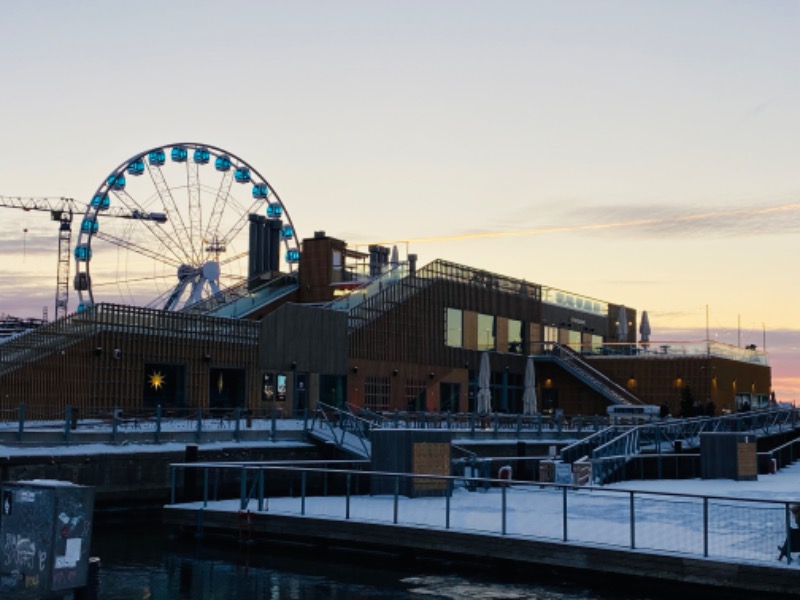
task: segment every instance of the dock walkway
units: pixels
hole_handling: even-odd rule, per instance
[[[656,581],[707,586],[718,589],[745,591],[759,594],[796,595],[797,563],[777,562],[777,547],[784,541],[789,502],[764,493],[748,498],[682,494],[615,488],[594,488],[501,481],[426,477],[428,492],[438,483],[447,483],[452,491],[437,496],[367,495],[370,477],[395,478],[395,489],[399,491],[401,478],[414,476],[328,469],[325,475],[324,493],[307,491],[322,489],[319,470],[294,467],[293,493],[267,497],[252,490],[264,488],[263,477],[274,477],[274,471],[293,468],[270,466],[248,468],[250,484],[241,487],[250,490],[238,498],[177,503],[164,507],[165,524],[209,536],[219,535],[241,539],[275,539],[421,555],[438,555],[527,567],[555,567],[635,577],[645,576]]]

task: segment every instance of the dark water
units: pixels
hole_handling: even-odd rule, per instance
[[[377,598],[397,600],[426,599],[465,599],[512,600],[531,599],[554,600],[616,600],[649,597],[648,591],[611,589],[598,578],[593,581],[570,582],[564,574],[556,575],[546,572],[498,573],[496,569],[477,570],[474,566],[443,562],[402,561],[394,556],[382,554],[351,554],[333,549],[323,553],[310,547],[267,544],[248,547],[208,540],[201,542],[171,539],[165,532],[158,529],[103,528],[94,532],[92,554],[102,559],[99,597],[103,600],[176,600],[319,599],[356,600]]]

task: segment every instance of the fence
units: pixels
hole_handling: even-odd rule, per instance
[[[198,469],[205,474],[195,507],[219,510],[266,512],[290,516],[307,515],[325,519],[386,523],[416,527],[477,532],[495,536],[507,536],[623,548],[651,552],[664,552],[729,561],[774,561],[790,530],[790,501],[586,487],[485,478],[420,475],[270,463],[208,464],[172,464],[172,501],[175,505],[182,478]],[[225,498],[213,492],[209,471],[230,472],[239,477],[239,493]],[[370,484],[376,477],[394,482],[394,494],[369,495]],[[400,489],[425,489],[424,497],[402,496]],[[430,490],[439,490],[439,496],[430,496]]]
[[[120,408],[110,411],[106,409],[90,410],[67,406],[65,410],[55,407],[22,404],[15,410],[0,410],[0,432],[13,433],[16,442],[24,442],[47,435],[47,442],[69,445],[83,434],[96,434],[98,441],[109,441],[115,444],[134,436],[137,440],[159,443],[170,441],[179,436],[184,441],[188,435],[193,441],[200,442],[212,435],[217,439],[222,436],[238,442],[247,430],[266,432],[273,441],[279,429],[288,428],[307,431],[308,421],[306,417],[290,421],[282,418],[281,410],[272,407],[256,410],[237,408],[199,409],[181,409],[157,407],[151,411],[123,412]]]

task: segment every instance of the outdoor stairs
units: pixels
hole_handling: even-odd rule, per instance
[[[25,365],[41,360],[58,352],[62,352],[95,334],[96,329],[90,316],[98,307],[92,307],[81,313],[77,313],[41,326],[0,344],[0,375],[5,375],[14,371]]]
[[[405,265],[398,265],[376,277],[364,282],[364,284],[353,290],[348,295],[328,303],[325,307],[334,310],[346,311],[348,315],[348,330],[352,332],[375,320],[431,284],[431,280],[424,277],[424,269],[414,275],[408,275]]]
[[[331,443],[341,450],[362,459],[371,459],[372,450],[369,435],[370,430],[380,427],[380,423],[356,414],[348,409],[339,408],[318,402],[307,434],[311,439],[324,444]]]
[[[255,311],[297,290],[299,286],[297,273],[293,272],[278,277],[260,285],[256,285],[260,280],[252,279],[227,288],[208,298],[183,308],[181,312],[193,314],[233,318],[242,318]]]
[[[579,353],[562,344],[554,344],[549,353],[534,357],[537,362],[553,361],[595,391],[599,393],[613,404],[638,405],[643,404],[643,401],[624,387],[615,382],[595,368],[581,357]]]
[[[631,426],[612,425],[563,448],[559,456],[564,462],[573,463],[584,460],[592,464],[592,481],[596,486],[623,480],[627,463],[641,454],[650,452],[673,453],[678,446],[689,449],[699,448],[701,433],[750,433],[763,440],[788,432],[797,432],[800,426],[797,409],[791,408],[772,408],[763,410],[713,417],[700,417],[684,419],[672,419]],[[783,449],[794,445],[790,442],[782,444]],[[776,448],[774,452],[780,452],[782,448]]]

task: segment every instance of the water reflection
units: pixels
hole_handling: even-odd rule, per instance
[[[289,548],[285,546],[241,548],[237,545],[223,545],[210,540],[197,544],[168,538],[162,530],[95,530],[92,553],[102,559],[99,597],[105,600],[246,600],[309,599],[356,600],[380,598],[393,600],[486,598],[494,600],[536,599],[541,600],[594,600],[631,597],[642,598],[642,594],[630,595],[610,595],[567,583],[530,584],[502,577],[463,575],[466,571],[441,565],[419,565],[415,573],[387,567],[398,560],[388,555],[355,555],[333,551],[323,554],[306,547]]]

